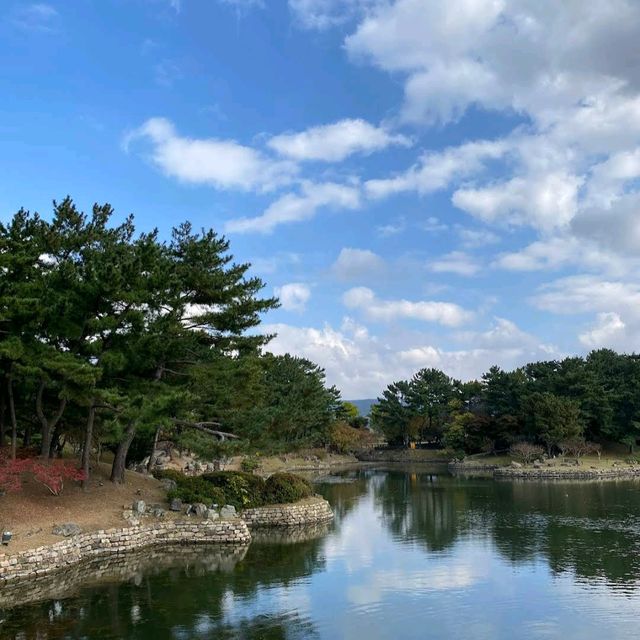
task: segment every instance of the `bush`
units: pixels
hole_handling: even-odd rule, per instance
[[[329,433],[329,442],[331,449],[339,453],[351,453],[362,449],[372,445],[374,439],[371,433],[363,429],[357,429],[350,426],[346,422],[337,421],[331,427]]]
[[[198,503],[223,505],[228,504],[240,509],[253,508],[269,504],[294,502],[313,495],[313,490],[310,484],[301,477],[288,473],[273,474],[266,482],[263,478],[250,473],[235,471],[224,471],[209,473],[199,476],[187,476],[177,470],[163,470],[154,472],[154,476],[159,479],[167,478],[176,482],[177,488],[168,492],[168,500],[178,498],[189,504]]]
[[[253,456],[248,457],[243,459],[241,463],[241,467],[244,472],[251,473],[255,471],[260,468],[261,463],[257,458]]]
[[[205,474],[201,476],[202,480],[223,491],[226,499],[226,503],[234,506],[239,509],[257,507],[266,504],[265,495],[265,482],[263,478],[250,473],[235,471],[220,471]]]
[[[276,473],[269,477],[265,484],[267,502],[274,504],[295,502],[304,498],[310,497],[314,492],[311,484],[302,477],[289,473]]]
[[[511,446],[510,451],[510,455],[517,460],[524,463],[529,463],[541,457],[544,453],[544,449],[540,446],[525,442],[521,442]]]
[[[178,470],[168,469],[167,470],[157,471],[152,474],[159,479],[170,479],[176,482],[177,488],[168,492],[168,500],[178,498],[184,502],[189,504],[198,503],[223,505],[227,503],[226,497],[224,491],[212,485],[200,476],[187,476]]]
[[[186,481],[178,484],[177,488],[168,492],[168,500],[178,498],[185,503],[191,504],[198,503],[223,505],[227,504],[225,493],[221,489],[212,486],[200,478],[184,476]]]

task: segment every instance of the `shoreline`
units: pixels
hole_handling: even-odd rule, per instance
[[[524,468],[500,467],[493,470],[493,477],[496,479],[506,479],[545,480],[553,479],[562,480],[598,480],[621,479],[632,479],[636,478],[640,479],[640,467],[621,468],[611,469],[590,469],[575,467],[571,469],[545,468]]]
[[[328,502],[318,496],[294,503],[273,505],[244,511],[237,517],[213,520],[182,519],[157,521],[133,526],[104,529],[77,534],[51,544],[28,549],[15,553],[0,554],[0,596],[5,585],[27,581],[62,571],[86,561],[125,555],[151,547],[167,547],[201,545],[248,546],[253,539],[250,529],[269,529],[274,530],[317,525],[330,522],[334,518],[334,514]]]

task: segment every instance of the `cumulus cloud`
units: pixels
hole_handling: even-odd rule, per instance
[[[283,309],[290,311],[303,312],[311,296],[311,291],[309,285],[299,282],[285,284],[275,288],[275,294],[279,299]]]
[[[262,233],[271,233],[278,225],[305,220],[312,218],[320,208],[332,208],[352,210],[356,209],[361,205],[360,192],[357,187],[333,183],[317,183],[303,183],[299,193],[287,193],[269,205],[265,211],[259,216],[238,218],[228,222],[225,226],[226,232],[245,233],[255,232]]]
[[[454,303],[434,301],[410,301],[402,299],[396,300],[384,300],[377,298],[371,289],[364,287],[354,287],[343,294],[343,302],[347,308],[359,310],[368,318],[375,321],[388,322],[403,318],[437,323],[447,326],[458,326],[471,320],[474,314]]]
[[[637,57],[636,45],[640,21],[640,7],[631,0],[583,3],[524,0],[509,3],[502,0],[452,0],[446,3],[428,2],[421,0],[398,0],[381,4],[368,14],[346,41],[347,51],[355,58],[367,60],[386,71],[405,73],[405,117],[412,120],[446,122],[459,116],[471,105],[477,104],[490,109],[512,108],[530,113],[538,118],[551,117],[548,111],[572,107],[586,95],[596,93],[605,88],[621,88],[622,83],[638,87],[640,72],[627,61]]]
[[[361,119],[345,119],[335,123],[313,127],[299,133],[286,133],[271,138],[268,142],[268,146],[283,156],[299,161],[312,160],[335,162],[341,161],[355,153],[368,154],[393,145],[408,146],[412,143],[407,137],[399,134],[394,134],[383,128],[375,126]]]
[[[332,272],[339,280],[346,281],[356,280],[366,278],[379,277],[386,269],[385,261],[381,257],[369,250],[350,248],[343,248],[331,268]]]
[[[521,250],[500,254],[494,262],[492,266],[513,271],[527,271],[552,270],[569,267],[575,267],[596,272],[606,272],[613,275],[622,275],[639,262],[635,260],[622,259],[613,252],[605,250],[595,242],[568,235],[562,235],[533,242]]]
[[[329,384],[335,384],[346,398],[377,397],[391,381],[410,378],[421,367],[436,367],[461,380],[477,379],[494,363],[508,370],[535,359],[561,356],[553,347],[545,345],[507,320],[498,318],[485,332],[472,332],[459,335],[460,349],[447,350],[406,333],[383,337],[371,334],[368,329],[351,318],[345,317],[338,329],[327,323],[320,327],[297,327],[286,324],[272,324],[264,327],[265,332],[278,334],[266,349],[276,354],[295,353],[315,361],[325,368]]]
[[[478,172],[483,168],[486,161],[502,157],[508,151],[509,147],[504,141],[479,141],[469,143],[456,147],[451,147],[441,151],[423,154],[418,163],[406,171],[390,178],[372,179],[365,182],[365,188],[367,195],[373,198],[387,197],[394,194],[413,191],[422,194],[428,194],[448,187],[453,182]]]
[[[567,315],[596,313],[590,327],[579,333],[578,339],[583,346],[591,348],[607,347],[625,351],[636,351],[640,338],[640,284],[632,281],[607,279],[597,275],[586,275],[582,274],[558,279],[541,287],[539,291],[531,300],[538,307],[556,314]]]
[[[522,116],[523,124],[499,139],[469,142],[441,151],[426,152],[409,170],[365,182],[366,193],[374,199],[411,191],[421,194],[452,188],[454,205],[487,224],[528,225],[544,235],[543,242],[556,232],[590,240],[604,248],[629,255],[640,247],[638,187],[640,161],[640,65],[628,61],[638,61],[637,41],[640,37],[640,4],[631,0],[583,3],[528,0],[454,0],[444,3],[415,0],[395,0],[370,6],[344,44],[353,60],[372,64],[404,80],[405,93],[402,118],[423,124],[445,124],[461,118],[470,107]],[[497,172],[487,170],[498,162]]]
[[[456,230],[461,241],[462,246],[466,248],[474,248],[494,244],[500,242],[500,237],[493,232],[487,229],[473,229],[457,225]]]
[[[598,314],[596,322],[590,329],[579,335],[579,339],[582,344],[589,348],[593,348],[610,347],[616,345],[624,335],[626,326],[618,314],[614,312]]]
[[[144,141],[150,144],[149,158],[165,174],[186,183],[197,184],[207,184],[220,189],[267,190],[290,183],[296,172],[296,166],[290,162],[270,159],[255,149],[240,144],[233,140],[223,140],[212,138],[201,139],[184,137],[179,134],[171,121],[164,118],[156,117],[148,120],[140,127],[127,135],[125,142],[125,149],[130,149],[134,143]]]
[[[464,252],[458,251],[454,251],[445,255],[440,258],[429,263],[428,268],[435,273],[453,273],[462,276],[472,276],[477,274],[480,270],[481,266],[475,258]]]
[[[490,222],[505,220],[512,224],[531,224],[543,230],[566,226],[573,218],[577,209],[578,190],[582,183],[582,178],[563,172],[555,172],[539,176],[517,177],[502,183],[480,188],[465,188],[457,190],[453,195],[453,202],[456,206],[485,221]]]

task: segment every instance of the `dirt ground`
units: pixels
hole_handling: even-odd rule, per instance
[[[165,504],[166,492],[155,478],[129,471],[126,472],[126,484],[114,485],[109,481],[110,465],[101,463],[93,472],[88,489],[84,492],[77,482],[68,482],[61,497],[52,496],[45,487],[32,480],[26,480],[20,492],[7,494],[0,499],[0,531],[12,531],[13,538],[9,546],[0,547],[0,553],[15,553],[28,549],[61,541],[63,537],[52,535],[51,530],[54,525],[70,522],[77,523],[84,532],[128,525],[121,515],[124,509],[129,509],[134,500],[140,499],[149,504]]]
[[[71,522],[78,524],[84,532],[128,526],[122,515],[123,510],[130,509],[133,501],[140,499],[149,504],[166,504],[166,492],[154,477],[126,470],[126,484],[114,485],[109,481],[110,465],[102,462],[93,470],[88,489],[84,492],[78,483],[68,482],[61,497],[52,496],[45,487],[32,480],[25,480],[22,491],[15,493],[10,493],[0,498],[0,531],[10,531],[14,534],[10,546],[0,547],[0,555],[16,553],[32,548],[55,543],[64,539],[51,533],[53,525]],[[318,471],[356,463],[354,456],[309,452],[259,458],[261,467],[255,472],[265,476],[280,471]],[[176,456],[169,466],[181,470],[187,462],[192,461],[190,456]],[[229,470],[240,470],[243,457],[237,457],[230,460],[223,468]]]

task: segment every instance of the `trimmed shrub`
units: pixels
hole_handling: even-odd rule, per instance
[[[301,499],[309,497],[314,493],[312,487],[308,481],[301,477],[290,473],[278,473],[271,475],[265,482],[266,498],[269,504],[282,503],[288,503],[295,502]]]
[[[165,479],[169,479],[173,480],[178,484],[182,479],[186,477],[184,473],[175,469],[156,469],[151,473],[156,479],[160,480]]]
[[[178,498],[187,504],[199,503],[224,505],[228,503],[226,499],[225,492],[221,489],[204,480],[202,476],[187,476],[180,471],[168,469],[160,471],[154,472],[154,476],[159,479],[167,478],[176,481],[177,488],[168,492],[168,500]]]
[[[243,472],[251,473],[255,471],[260,468],[261,464],[259,460],[255,456],[251,456],[243,459],[241,463],[241,467]]]
[[[299,476],[288,473],[277,473],[268,478],[266,482],[262,477],[239,471],[222,471],[209,473],[199,476],[187,476],[177,470],[163,470],[154,472],[154,476],[159,479],[168,478],[176,482],[177,488],[168,492],[168,499],[180,498],[184,503],[194,504],[198,502],[206,504],[232,505],[239,509],[253,508],[270,504],[294,502],[313,495],[313,489],[307,481]]]
[[[249,473],[237,471],[220,471],[205,474],[201,476],[202,480],[223,491],[226,499],[226,503],[234,506],[239,509],[257,507],[266,504],[265,491],[265,482],[263,478]]]

